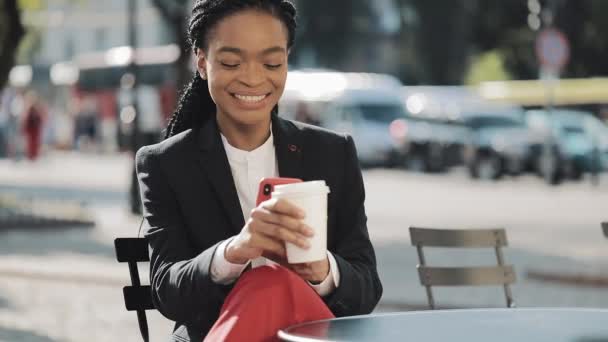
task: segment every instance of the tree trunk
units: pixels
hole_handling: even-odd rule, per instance
[[[19,10],[17,6],[17,0],[4,0],[4,16],[3,20],[6,20],[6,31],[5,38],[0,49],[0,89],[4,88],[4,87],[7,82],[10,71],[14,65],[17,48],[25,32],[25,30],[21,22]]]

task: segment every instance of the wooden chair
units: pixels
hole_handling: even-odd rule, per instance
[[[431,286],[469,286],[492,285],[503,285],[507,307],[516,307],[509,285],[516,281],[514,269],[511,265],[505,265],[501,247],[507,246],[507,237],[504,229],[435,229],[410,227],[411,242],[417,249],[419,259],[418,272],[421,284],[426,287],[429,308],[436,309]],[[426,264],[423,247],[470,248],[494,248],[498,265],[494,266],[464,267],[431,267]]]
[[[114,241],[115,250],[117,259],[120,263],[124,262],[128,263],[131,281],[131,286],[127,286],[123,287],[123,295],[126,308],[129,311],[136,311],[140,330],[142,337],[145,342],[149,342],[149,334],[147,320],[145,310],[151,310],[155,309],[152,300],[151,293],[151,289],[149,285],[141,285],[137,265],[138,262],[149,262],[148,245],[145,238],[116,238]]]
[[[601,225],[603,232],[605,237],[608,238],[608,222],[602,222]]]

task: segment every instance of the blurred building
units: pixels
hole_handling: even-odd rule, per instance
[[[76,141],[86,131],[96,150],[111,151],[128,143],[121,129],[120,119],[121,105],[117,99],[121,87],[120,80],[122,75],[128,71],[128,62],[134,59],[135,63],[151,65],[162,72],[147,73],[158,76],[151,80],[140,81],[156,87],[157,98],[166,99],[168,74],[171,64],[175,59],[174,35],[161,14],[151,0],[135,0],[135,17],[134,21],[136,52],[125,47],[129,45],[129,27],[128,0],[95,1],[91,0],[72,1],[48,0],[23,11],[23,20],[34,43],[11,73],[10,85],[17,89],[36,88],[50,108],[50,123],[47,143],[66,148],[83,146]],[[144,122],[162,121],[162,118],[144,118]],[[165,103],[162,108],[171,107],[171,103]],[[82,103],[90,103],[84,111]],[[83,126],[91,128],[84,131]],[[91,124],[83,125],[85,121]]]
[[[22,15],[25,25],[40,32],[40,46],[36,53],[31,56],[31,64],[38,65],[51,65],[57,62],[70,60],[75,56],[83,53],[95,51],[103,51],[114,47],[128,45],[128,26],[127,9],[128,1],[120,0],[95,1],[91,0],[73,1],[47,0],[46,8],[34,11],[27,11]],[[150,0],[137,0],[137,14],[136,21],[138,46],[153,46],[170,44],[172,36],[159,13]]]

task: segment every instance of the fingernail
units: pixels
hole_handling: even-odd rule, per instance
[[[301,240],[301,244],[302,248],[309,249],[310,247],[310,243],[306,240]]]
[[[301,210],[298,211],[298,216],[301,218],[305,218],[305,212]]]
[[[310,237],[312,237],[314,235],[314,231],[309,227],[307,227],[305,228],[306,234]]]

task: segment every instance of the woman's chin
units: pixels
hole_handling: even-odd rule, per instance
[[[270,119],[272,109],[265,109],[260,110],[240,111],[235,115],[230,115],[232,122],[239,126],[248,126],[252,127],[268,123]]]

